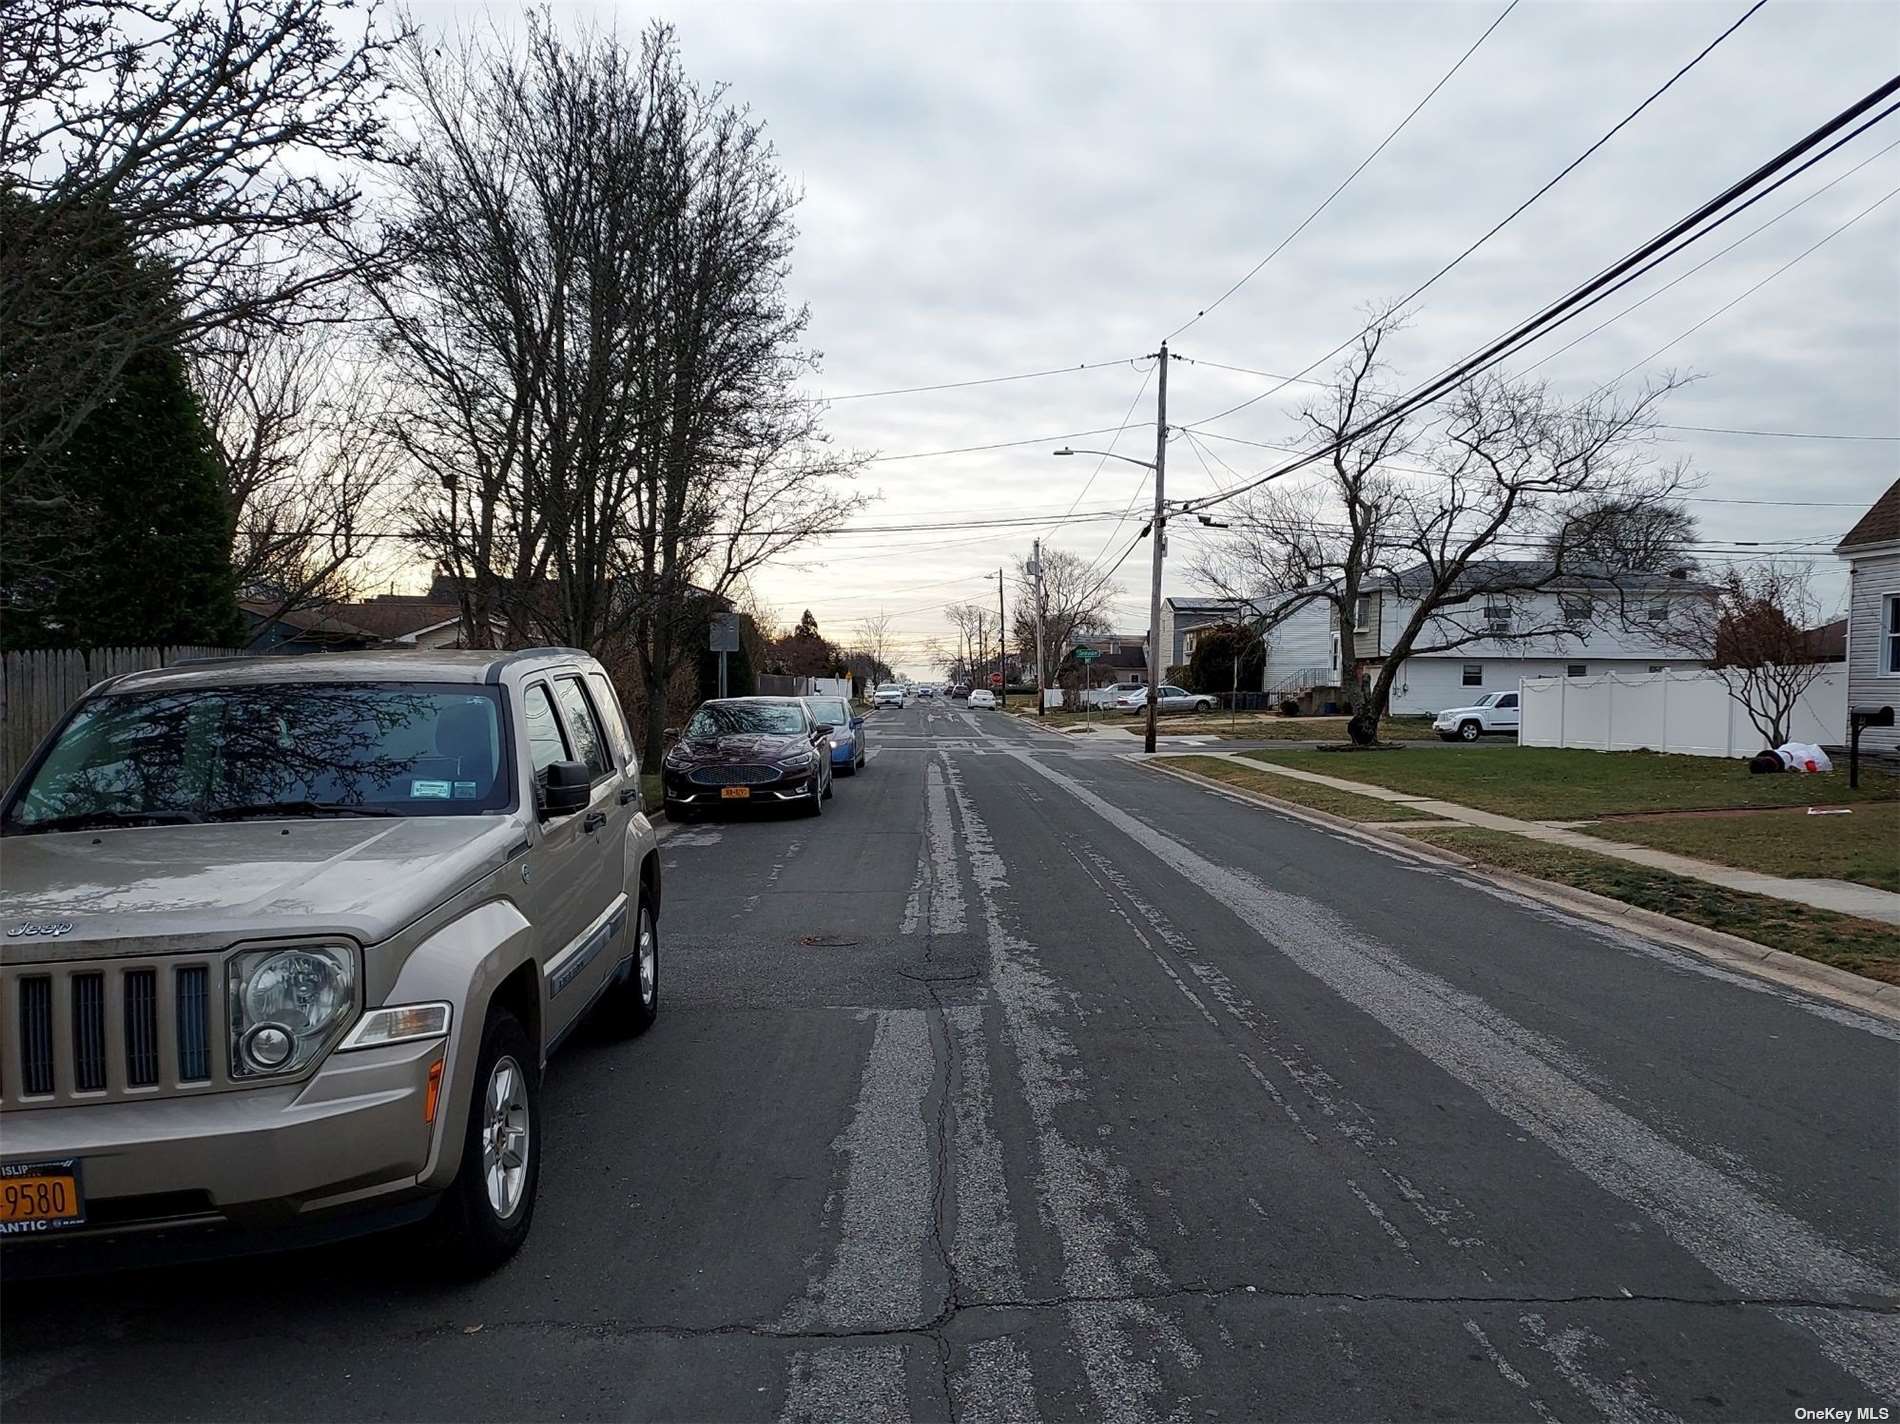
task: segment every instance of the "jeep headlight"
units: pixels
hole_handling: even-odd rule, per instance
[[[293,1072],[309,1063],[327,1044],[348,1018],[355,1004],[356,965],[353,950],[330,944],[248,950],[231,956],[227,971],[233,1076],[246,1077]]]

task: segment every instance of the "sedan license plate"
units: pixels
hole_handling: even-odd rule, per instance
[[[0,1166],[0,1235],[32,1234],[83,1225],[85,1213],[78,1158]]]
[[[721,789],[722,799],[749,799],[752,790],[746,786],[727,786]]]

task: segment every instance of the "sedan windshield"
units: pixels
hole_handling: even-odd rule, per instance
[[[835,729],[848,726],[851,714],[842,699],[816,699],[808,701],[807,705],[816,722],[831,724]]]
[[[737,735],[799,735],[805,730],[805,724],[798,708],[792,704],[728,702],[706,704],[695,713],[686,730],[688,739],[704,740]]]
[[[509,803],[498,695],[493,688],[368,685],[285,684],[106,695],[82,705],[6,812],[6,832],[289,816],[467,814],[497,809]]]

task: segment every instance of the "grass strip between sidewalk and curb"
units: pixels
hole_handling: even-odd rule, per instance
[[[1884,983],[1900,985],[1900,931],[1889,925],[1716,886],[1601,855],[1485,829],[1440,824],[1391,833],[1468,857],[1481,865],[1573,887]]]
[[[1164,766],[1185,771],[1258,795],[1326,813],[1354,822],[1416,821],[1443,824],[1438,818],[1409,806],[1345,792],[1252,769],[1227,758],[1185,755],[1165,757]]]
[[[1330,753],[1299,749],[1250,751],[1239,754],[1251,759],[1520,818],[1580,820],[1633,812],[1874,803],[1900,798],[1900,779],[1882,772],[1863,775],[1860,789],[1850,789],[1845,775],[1751,775],[1741,761],[1643,752],[1602,752],[1571,749],[1510,747],[1485,750],[1470,748],[1370,753]]]
[[[1665,816],[1600,821],[1582,828],[1585,834],[1623,843],[1640,845],[1742,869],[1795,878],[1832,878],[1900,893],[1900,802],[1880,802],[1853,807],[1848,815],[1810,815],[1804,810],[1761,810],[1734,814]]]

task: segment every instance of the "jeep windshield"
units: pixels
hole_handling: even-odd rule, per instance
[[[11,834],[107,827],[302,817],[477,814],[502,809],[510,802],[498,690],[491,686],[292,684],[199,688],[99,696],[79,708],[7,809],[0,831]]]

